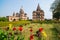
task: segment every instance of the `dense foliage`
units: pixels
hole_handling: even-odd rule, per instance
[[[55,0],[52,4],[50,9],[53,11],[57,11],[60,10],[60,0]]]
[[[60,0],[55,0],[52,5],[50,9],[51,9],[53,14],[53,18],[59,20],[60,18]]]
[[[54,13],[53,17],[57,19],[55,20],[59,20],[60,18],[60,12],[55,12],[57,13]]]
[[[0,17],[0,21],[4,21],[2,22],[7,21],[9,20],[5,17]]]

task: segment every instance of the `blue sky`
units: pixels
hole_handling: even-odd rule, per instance
[[[0,16],[8,16],[13,14],[14,11],[15,13],[18,12],[19,13],[21,7],[23,6],[24,12],[26,12],[29,18],[31,19],[32,17],[32,13],[35,9],[36,10],[38,4],[38,2],[42,10],[44,10],[45,13],[44,14],[46,19],[52,19],[52,14],[50,10],[51,4],[55,1],[53,0],[0,0]]]

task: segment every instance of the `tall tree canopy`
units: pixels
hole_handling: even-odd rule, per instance
[[[53,18],[57,19],[58,21],[60,18],[60,0],[55,0],[52,5],[50,9],[51,9],[53,14]]]
[[[57,11],[60,10],[60,0],[55,0],[52,4],[50,9],[53,11]]]
[[[55,12],[57,13],[54,13],[53,17],[57,19],[55,20],[59,20],[60,16],[60,13],[59,12]],[[57,17],[57,15],[58,15],[58,16]]]

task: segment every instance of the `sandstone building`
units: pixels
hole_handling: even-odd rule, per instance
[[[24,12],[23,8],[21,8],[19,12],[20,13],[15,13],[14,11],[12,16],[7,16],[8,20],[11,21],[15,21],[24,20],[28,20],[29,18],[28,16],[27,18],[27,13]],[[40,8],[39,3],[36,10],[37,11],[33,11],[32,16],[32,20],[38,20],[43,21],[44,19],[44,11]]]
[[[38,20],[43,21],[44,19],[44,11],[42,10],[41,9],[39,5],[39,3],[35,12],[34,10],[32,14],[33,14],[32,17],[33,15],[32,20]]]
[[[24,20],[28,20],[27,14],[26,14],[22,8],[21,8],[19,12],[20,13],[15,13],[14,11],[13,16],[7,16],[8,20],[11,21],[15,21]]]

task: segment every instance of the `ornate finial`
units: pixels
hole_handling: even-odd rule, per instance
[[[23,6],[21,6],[21,9],[23,9]]]

